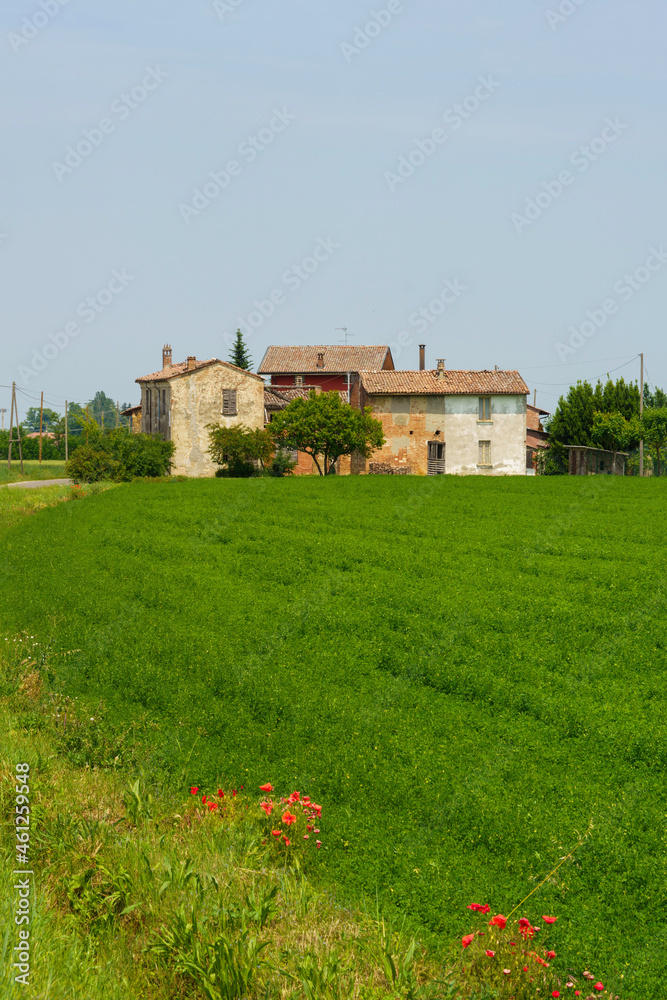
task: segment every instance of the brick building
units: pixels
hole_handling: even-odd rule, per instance
[[[318,387],[323,391],[337,390],[345,393],[346,402],[354,375],[361,371],[395,370],[390,348],[386,346],[321,346],[269,346],[258,369],[259,375],[270,376],[271,385],[279,389],[293,387],[297,388]]]

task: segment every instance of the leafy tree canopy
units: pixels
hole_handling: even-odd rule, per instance
[[[580,381],[569,389],[567,396],[560,398],[556,410],[546,425],[549,432],[552,445],[558,446],[569,445],[587,445],[594,446],[593,433],[595,413],[620,413],[627,421],[639,416],[639,405],[640,395],[638,386],[633,383],[627,383],[621,378],[615,382],[609,379],[604,386],[599,381],[595,387],[585,381]]]
[[[337,392],[316,393],[312,389],[308,399],[298,398],[274,416],[270,429],[276,441],[286,446],[309,454],[314,460],[320,475],[333,473],[336,461],[342,456],[358,452],[367,458],[385,443],[381,422],[371,416],[369,408],[362,412],[343,402]]]
[[[254,473],[254,464],[257,460],[263,468],[269,463],[274,451],[274,443],[271,435],[265,429],[251,429],[241,425],[227,427],[208,424],[210,445],[208,450],[214,462],[230,475],[237,477],[248,477]]]
[[[252,367],[252,359],[243,338],[241,330],[237,329],[235,342],[231,350],[229,358],[229,362],[242,369],[250,371]]]
[[[22,426],[26,433],[39,432],[40,426],[40,407],[36,406],[28,409],[24,420]],[[42,431],[54,431],[54,425],[57,425],[61,419],[58,413],[53,410],[48,408],[44,408],[42,416]]]
[[[661,475],[661,450],[667,449],[667,406],[645,409],[641,420],[641,430],[646,444],[656,451],[657,459],[655,470],[657,475]]]
[[[616,453],[638,443],[640,436],[640,425],[638,417],[634,417],[629,420],[617,411],[607,412],[596,411],[594,415],[594,419],[591,436],[595,445],[613,453],[615,462]]]
[[[661,388],[656,388],[652,391],[647,383],[644,386],[644,408],[667,408],[667,394]]]

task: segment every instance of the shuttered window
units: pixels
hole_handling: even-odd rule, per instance
[[[490,397],[479,397],[479,421],[486,421],[490,420],[490,404],[491,402]]]
[[[481,466],[491,466],[491,441],[479,441],[479,451],[478,464]]]
[[[237,390],[227,389],[223,389],[223,400],[222,415],[237,415]]]

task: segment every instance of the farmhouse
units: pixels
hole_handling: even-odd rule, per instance
[[[527,429],[526,442],[527,456],[526,465],[528,470],[534,471],[537,463],[537,455],[545,450],[549,447],[549,434],[544,429],[541,422],[541,416],[549,416],[549,412],[531,404],[527,404]]]
[[[167,344],[162,351],[162,370],[136,379],[141,388],[141,430],[148,434],[158,434],[165,440],[172,440],[175,446],[172,473],[198,477],[214,475],[216,467],[208,454],[209,436],[207,425],[233,426],[243,424],[251,429],[264,427],[264,381],[261,377],[218,359],[198,360],[193,355],[180,363],[173,364],[171,347]]]
[[[345,401],[349,401],[349,395],[354,377],[360,370],[371,371],[395,370],[390,348],[386,346],[269,346],[258,369],[259,374],[270,376],[272,386],[278,389],[293,387],[319,387],[323,391],[335,391],[345,392]]]
[[[514,475],[526,475],[526,399],[529,389],[517,371],[447,371],[442,359],[435,370],[360,372],[352,387],[351,402],[358,407],[370,406],[374,417],[382,422],[386,444],[367,462],[354,456],[340,472],[379,473]]]

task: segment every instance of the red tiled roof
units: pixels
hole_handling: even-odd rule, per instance
[[[313,389],[317,390],[320,387],[303,385],[296,387],[292,386],[288,387],[283,387],[265,386],[265,405],[276,408],[283,408],[295,399],[299,398],[308,399],[310,394]],[[343,390],[329,390],[332,391],[337,391],[342,401],[347,403],[347,391]]]
[[[345,373],[349,371],[372,370],[381,370],[390,352],[389,346],[341,346],[322,345],[318,346],[269,346],[258,369],[259,373],[270,374],[293,373]],[[320,353],[324,355],[324,365],[318,367],[317,360]]]
[[[365,390],[369,395],[434,395],[445,394],[502,395],[528,394],[529,390],[518,371],[467,371],[445,370],[443,376],[439,378],[437,370],[419,371],[363,371],[359,373]]]
[[[188,370],[187,361],[174,364],[157,372],[135,379],[138,383],[154,381],[166,381],[182,375],[186,375],[205,367],[215,364],[219,364],[235,371],[242,371],[250,377],[264,381],[259,375],[246,371],[220,359],[213,358],[208,360],[195,360],[194,366]]]

